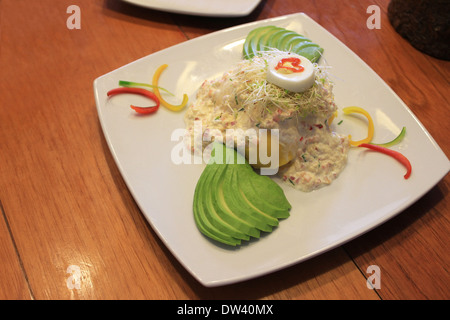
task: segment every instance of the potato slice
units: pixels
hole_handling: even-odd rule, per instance
[[[251,166],[258,169],[263,168],[267,168],[272,166],[272,159],[276,162],[276,158],[273,158],[278,156],[278,167],[285,165],[295,158],[295,150],[290,149],[283,143],[278,140],[280,139],[272,139],[271,130],[267,130],[267,135],[260,134],[258,138],[258,143],[255,145],[257,146],[247,143],[245,147],[245,156],[247,160]],[[274,154],[272,157],[272,150],[278,151],[278,154]],[[253,160],[256,158],[256,161]]]

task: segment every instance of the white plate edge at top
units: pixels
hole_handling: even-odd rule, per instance
[[[226,0],[228,1],[216,0],[205,1],[199,0],[190,0],[188,5],[186,5],[186,1],[180,0],[122,0],[122,1],[135,5],[147,8],[174,13],[199,16],[212,17],[229,18],[247,16],[257,7],[261,0]],[[228,4],[224,6],[225,2]]]

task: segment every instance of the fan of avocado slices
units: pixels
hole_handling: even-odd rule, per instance
[[[233,149],[227,148],[224,144],[215,142],[212,149],[210,160],[201,175],[197,183],[194,195],[193,209],[195,222],[201,233],[210,238],[221,243],[232,246],[237,246],[252,238],[259,238],[262,232],[270,232],[279,224],[279,220],[289,217],[291,206],[280,186],[267,176],[263,176],[256,173],[243,156]]]
[[[271,26],[264,26],[256,28],[249,32],[244,43],[243,50],[243,55],[245,59],[251,59],[260,52],[277,49],[286,52],[292,52],[308,58],[313,63],[318,61],[323,53],[324,49],[304,36],[299,34],[296,32],[283,28],[270,25]]]

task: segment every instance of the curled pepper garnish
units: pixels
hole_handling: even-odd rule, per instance
[[[145,83],[134,82],[132,81],[119,80],[119,86],[130,87],[148,87],[153,89],[155,88],[153,85]],[[173,96],[173,94],[164,88],[158,87],[157,89],[164,91],[169,94]]]
[[[157,104],[154,106],[144,107],[140,107],[132,105],[130,105],[131,108],[137,112],[141,114],[148,114],[156,112],[159,108],[160,104],[160,102],[157,96],[152,92],[148,90],[141,88],[121,87],[119,88],[113,89],[107,92],[107,96],[109,97],[118,94],[122,94],[126,93],[137,94],[144,96],[154,101]]]
[[[186,94],[183,95],[183,99],[180,105],[174,105],[169,103],[163,99],[160,93],[158,83],[160,77],[163,70],[167,68],[168,66],[167,64],[163,64],[156,70],[152,80],[152,84],[154,92],[160,101],[162,105],[172,111],[179,111],[183,109],[187,104],[188,100],[188,95]]]
[[[389,149],[385,147],[377,145],[365,143],[361,143],[363,144],[358,145],[358,147],[363,147],[379,152],[383,153],[392,157],[397,160],[406,167],[407,171],[403,178],[407,179],[410,177],[412,170],[412,166],[410,162],[404,155],[397,151]]]
[[[368,112],[362,108],[353,106],[352,107],[348,107],[344,108],[343,109],[344,114],[357,113],[364,115],[367,118],[368,122],[368,134],[366,138],[358,141],[353,141],[351,135],[349,135],[349,141],[350,145],[354,146],[358,146],[363,143],[370,143],[373,137],[374,133],[374,124],[372,118]]]
[[[380,144],[374,143],[370,143],[372,144],[384,147],[390,147],[402,141],[406,133],[406,127],[403,127],[400,133],[397,137],[390,141],[385,143]]]
[[[337,116],[338,112],[336,110],[327,120],[327,124],[330,125],[331,125],[334,120]]]

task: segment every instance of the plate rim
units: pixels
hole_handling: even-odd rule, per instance
[[[103,132],[109,148],[122,176],[126,182],[128,188],[147,221],[149,218],[145,211],[141,206],[123,172],[120,162],[107,133],[106,134],[100,107],[100,98],[96,89],[99,81],[115,72],[139,61],[143,59],[147,59],[151,56],[157,53],[164,53],[164,51],[198,41],[203,41],[211,37],[237,29],[258,25],[271,23],[282,20],[286,20],[301,16],[312,21],[317,26],[321,28],[341,46],[349,52],[377,77],[379,82],[398,100],[425,134],[429,140],[444,157],[448,159],[442,150],[420,121],[403,101],[387,83],[362,59],[336,37],[306,14],[302,12],[299,12],[257,21],[253,21],[213,32],[175,45],[153,53],[124,65],[118,68],[98,77],[94,81],[94,93],[98,112]],[[412,202],[405,203],[402,207],[398,208],[393,214],[387,215],[369,228],[364,229],[364,231],[356,231],[352,234],[347,235],[346,239],[329,245],[306,255],[293,260],[289,263],[254,274],[250,276],[247,275],[237,276],[231,279],[211,280],[205,279],[190,268],[179,256],[172,248],[165,237],[160,232],[156,226],[150,221],[150,225],[155,232],[168,249],[191,275],[204,286],[209,287],[213,287],[235,283],[259,277],[274,272],[278,271],[312,258],[344,244],[374,229],[402,212],[427,193],[438,183],[445,177],[449,170],[447,165],[447,173],[444,173],[441,178],[436,181],[428,188],[422,190],[421,194]]]

